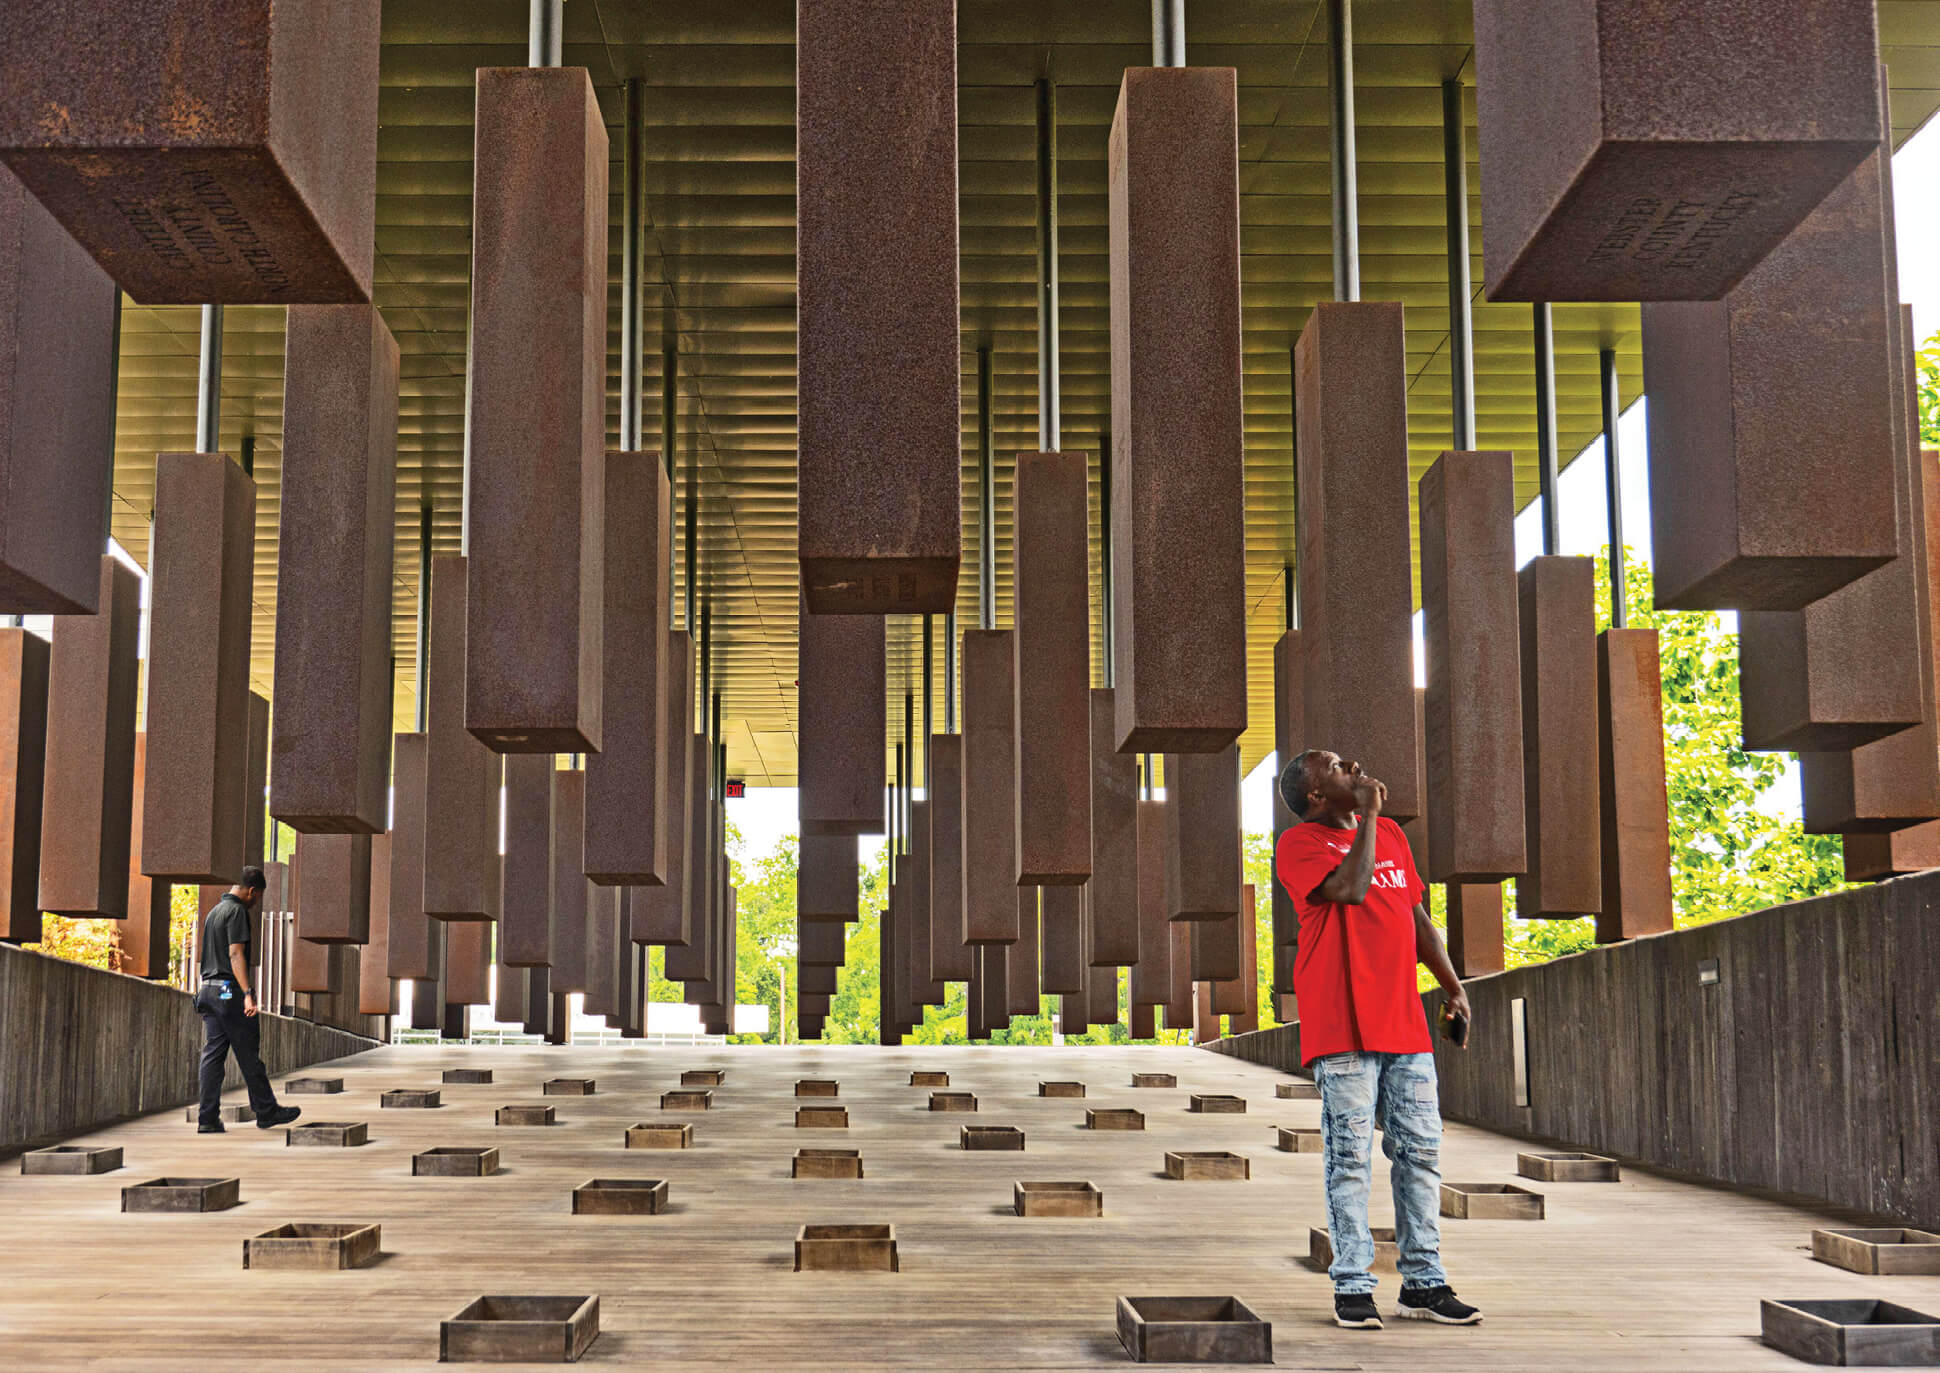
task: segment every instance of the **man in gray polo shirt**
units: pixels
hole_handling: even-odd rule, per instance
[[[202,929],[200,966],[201,982],[194,1003],[204,1022],[206,1037],[199,1064],[199,1133],[225,1132],[218,1115],[228,1053],[233,1050],[247,1089],[258,1127],[265,1130],[294,1121],[301,1115],[300,1108],[279,1106],[259,1057],[258,1009],[250,979],[251,914],[267,885],[261,869],[251,866],[209,912]]]

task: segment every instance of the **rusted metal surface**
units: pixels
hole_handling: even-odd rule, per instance
[[[1171,993],[1172,940],[1166,873],[1169,842],[1166,800],[1139,800],[1137,811],[1138,878],[1137,911],[1140,938],[1139,959],[1132,967],[1130,982],[1131,1003],[1134,1007],[1166,1005]]]
[[[40,869],[49,671],[49,643],[23,628],[0,628],[0,904],[0,936],[15,942],[36,942],[41,937]]]
[[[907,938],[905,957],[907,964],[912,1006],[942,1006],[946,1004],[947,990],[942,979],[936,978],[932,971],[931,943],[933,935],[931,865],[931,802],[922,800],[910,804],[910,847],[898,874],[904,880],[908,914],[905,927]]]
[[[299,834],[295,856],[297,939],[317,944],[365,944],[369,933],[370,874],[372,855],[370,836],[358,834]]]
[[[394,771],[389,883],[390,905],[387,974],[394,979],[436,978],[442,970],[442,931],[424,911],[424,870],[428,736],[417,733],[398,733],[393,740]]]
[[[878,615],[811,615],[804,604],[800,620],[798,769],[800,822],[804,833],[859,835],[881,833],[884,827],[885,621]]]
[[[0,493],[0,610],[20,614],[89,615],[98,608],[98,556],[106,537],[105,517],[113,458],[115,286],[12,173],[0,165]]]
[[[180,881],[232,882],[242,865],[254,559],[255,483],[223,454],[165,453],[157,458],[155,512],[151,546],[149,661],[145,693],[149,742],[144,817],[144,870],[150,875]]]
[[[1015,712],[1013,634],[1007,630],[975,630],[962,633],[961,661],[963,714],[962,813],[964,894],[962,935],[965,943],[1012,943],[1020,938],[1015,859],[1016,832],[1012,801],[1015,770]]]
[[[1446,942],[1453,967],[1459,976],[1466,978],[1502,971],[1504,967],[1504,896],[1501,884],[1467,884],[1453,883],[1445,889]]]
[[[672,981],[704,983],[711,965],[711,941],[714,931],[710,893],[713,877],[711,819],[707,788],[709,774],[708,741],[703,734],[692,734],[686,741],[688,783],[686,836],[688,851],[688,895],[689,923],[687,943],[667,946],[664,958],[664,976]]]
[[[1275,643],[1274,659],[1275,753],[1278,767],[1283,771],[1292,758],[1305,748],[1302,697],[1304,669],[1300,660],[1301,631],[1288,629]],[[1292,997],[1292,974],[1299,919],[1291,898],[1278,879],[1277,862],[1270,880],[1273,963],[1271,987],[1276,997]],[[1276,856],[1279,837],[1297,821],[1285,803],[1277,776],[1272,786],[1273,832]]]
[[[797,894],[798,911],[803,921],[814,923],[859,920],[859,869],[857,857],[858,841],[854,835],[822,835],[804,834],[800,837]]]
[[[267,800],[271,715],[267,698],[251,690],[248,697],[248,731],[244,791],[244,863],[251,866],[261,866],[267,855],[266,841],[268,826]],[[388,722],[386,722],[386,771],[388,771]]]
[[[1260,1020],[1257,931],[1257,891],[1251,883],[1244,888],[1239,920],[1239,938],[1242,964],[1240,978],[1215,989],[1215,1003],[1229,1016],[1228,1029],[1233,1034],[1250,1033],[1258,1029]],[[1222,1004],[1219,997],[1223,990],[1226,998]]]
[[[1842,836],[1844,878],[1850,882],[1871,881],[1940,868],[1940,821],[1934,821],[1887,833],[1853,833]]]
[[[128,867],[126,916],[116,922],[121,955],[120,971],[133,976],[162,981],[169,976],[171,887],[141,874],[139,861],[141,797],[145,765],[146,735],[136,734],[134,759],[133,820]],[[263,903],[267,906],[271,898],[266,893]]]
[[[1514,539],[1514,477],[1510,452],[1444,452],[1419,483],[1422,596],[1427,675],[1424,704],[1426,858],[1422,875],[1429,881],[1494,880],[1521,873],[1528,863],[1524,831],[1520,637]]]
[[[381,0],[247,0],[241,4],[134,6],[107,0],[60,0],[17,8],[0,34],[0,154],[121,287],[141,303],[352,303],[368,301],[372,284]]]
[[[1611,628],[1598,636],[1600,834],[1602,875],[1597,939],[1605,943],[1672,930],[1674,916],[1658,637],[1655,629]]]
[[[1041,975],[1037,888],[1017,888],[1014,892],[1014,901],[1020,934],[1018,940],[1008,946],[1006,961],[1007,1010],[1010,1015],[1037,1015],[1041,1013]]]
[[[1717,298],[1770,252],[1868,152],[1879,120],[1877,23],[1870,5],[1797,5],[1787,0],[1733,0],[1725,5],[1663,7],[1648,0],[1566,0],[1543,7],[1539,23],[1519,0],[1476,0],[1474,30],[1487,293],[1489,300],[1708,300]]]
[[[596,884],[663,885],[672,864],[670,838],[664,807],[667,777],[665,717],[671,695],[665,644],[671,596],[671,506],[668,478],[656,452],[608,452],[605,456],[604,610],[602,620],[602,739],[600,752],[587,757],[586,873]]]
[[[1168,852],[1166,863],[1168,917],[1175,921],[1226,921],[1239,910],[1242,880],[1238,744],[1234,744],[1216,754],[1164,754],[1164,782],[1167,794]],[[1235,970],[1220,975],[1236,976]]]
[[[495,752],[595,752],[601,749],[605,514],[605,408],[608,241],[608,140],[590,79],[583,68],[479,68],[476,77],[466,551],[471,561],[464,723]]]
[[[631,888],[628,903],[631,939],[638,944],[679,945],[688,942],[691,927],[687,901],[690,888],[688,826],[690,747],[694,713],[693,639],[683,630],[667,634],[667,695],[662,725],[664,732],[663,755],[666,761],[660,804],[667,828],[668,866],[663,885]]]
[[[1414,734],[1411,544],[1406,396],[1407,371],[1402,308],[1398,303],[1322,303],[1316,306],[1295,347],[1301,631],[1307,643],[1327,645],[1327,651],[1303,654],[1304,747],[1323,748],[1355,761],[1388,786],[1387,815],[1402,823],[1423,813]]]
[[[1223,68],[1128,68],[1123,75],[1108,143],[1112,411],[1114,647],[1118,749],[1149,751],[1216,751],[1246,729],[1244,486],[1236,72]]]
[[[277,702],[270,795],[272,814],[299,832],[380,833],[385,827],[392,702],[391,611],[399,372],[399,347],[376,308],[365,306],[298,306],[288,312],[278,554],[274,696]]]
[[[630,941],[622,937],[620,930],[620,888],[589,883],[585,977],[586,987],[584,1009],[586,1014],[602,1016],[611,1020],[623,1016],[625,1008],[621,995],[621,957],[623,948],[631,948]]]
[[[1087,954],[1084,903],[1086,888],[1070,886],[1041,887],[1039,913],[1041,936],[1041,991],[1046,994],[1081,995],[1086,991]]]
[[[468,655],[468,561],[463,555],[438,555],[431,558],[428,663],[426,670],[425,831],[423,854],[423,899],[425,913],[438,920],[471,921],[483,919],[486,904],[485,869],[487,837],[494,834],[483,812],[490,752],[466,728],[466,663]]]
[[[1096,963],[1096,952],[1090,941],[1091,923],[1089,908],[1090,885],[1086,886],[1084,922],[1086,926],[1085,984],[1086,1022],[1094,1028],[1116,1024],[1120,1019],[1120,977],[1118,965]]]
[[[447,923],[446,967],[442,990],[446,1007],[465,1007],[487,1004],[490,999],[489,981],[491,960],[490,945],[493,927],[483,921]]]
[[[505,805],[502,906],[497,959],[507,967],[520,968],[550,965],[552,938],[552,864],[554,759],[549,755],[508,755],[504,763]]]
[[[961,499],[956,32],[955,0],[823,0],[797,11],[796,149],[798,294],[799,558],[807,606],[816,613],[910,614],[953,610],[961,552]]]
[[[358,1013],[365,1015],[390,1015],[395,998],[395,988],[388,975],[388,955],[392,835],[386,831],[369,838],[368,932],[359,957]]]
[[[1519,572],[1525,823],[1528,849],[1526,873],[1516,880],[1517,917],[1577,916],[1601,909],[1599,774],[1594,746],[1599,726],[1593,561],[1585,557],[1538,556]]]
[[[962,735],[930,735],[927,754],[930,837],[930,976],[937,981],[967,982],[972,974],[972,954],[964,939]]]
[[[1015,803],[1017,882],[1041,886],[1083,883],[1092,871],[1088,545],[1088,465],[1083,453],[1019,453],[1015,467],[1013,553],[1016,764]]]
[[[1130,966],[1138,961],[1140,949],[1138,915],[1137,756],[1115,752],[1115,692],[1110,687],[1090,690],[1089,719],[1091,824],[1091,877],[1087,883],[1088,959],[1100,966]]]
[[[555,997],[586,990],[586,960],[590,885],[585,878],[582,866],[585,795],[585,773],[580,770],[557,770],[552,773],[551,905],[550,990]]]

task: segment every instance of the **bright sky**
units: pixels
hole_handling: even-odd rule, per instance
[[[1940,122],[1937,118],[1909,140],[1894,157],[1895,213],[1901,299],[1913,305],[1916,335],[1923,340],[1940,330],[1940,253],[1919,251],[1940,224]],[[1600,436],[1560,473],[1558,497],[1561,508],[1562,554],[1594,554],[1608,542],[1604,501],[1604,445]],[[1623,467],[1621,499],[1625,539],[1634,554],[1649,562],[1651,553],[1648,505],[1646,403],[1640,400],[1625,411],[1619,426],[1619,451]],[[745,799],[728,801],[728,815],[744,835],[744,860],[769,852],[781,836],[798,832],[795,788],[749,788]],[[1271,785],[1277,769],[1271,754],[1242,783],[1242,824],[1247,833],[1271,831]],[[1515,521],[1518,565],[1541,552],[1540,508],[1533,501]],[[1762,799],[1774,813],[1796,815],[1800,806],[1795,765]],[[1422,681],[1421,616],[1416,616],[1417,685]],[[865,861],[883,846],[878,839],[864,848]]]

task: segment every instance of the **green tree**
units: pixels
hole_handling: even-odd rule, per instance
[[[1940,331],[1928,338],[1924,346],[1916,355],[1918,400],[1922,448],[1940,447]]]

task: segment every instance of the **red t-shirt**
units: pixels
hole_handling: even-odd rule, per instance
[[[1294,972],[1303,1065],[1327,1054],[1349,1051],[1404,1053],[1427,1052],[1433,1047],[1417,986],[1414,910],[1426,890],[1415,868],[1408,843],[1395,821],[1378,817],[1375,873],[1363,904],[1350,906],[1314,900],[1315,891],[1345,860],[1357,831],[1313,823],[1299,823],[1282,834],[1276,849],[1276,873],[1299,915],[1298,951]]]

